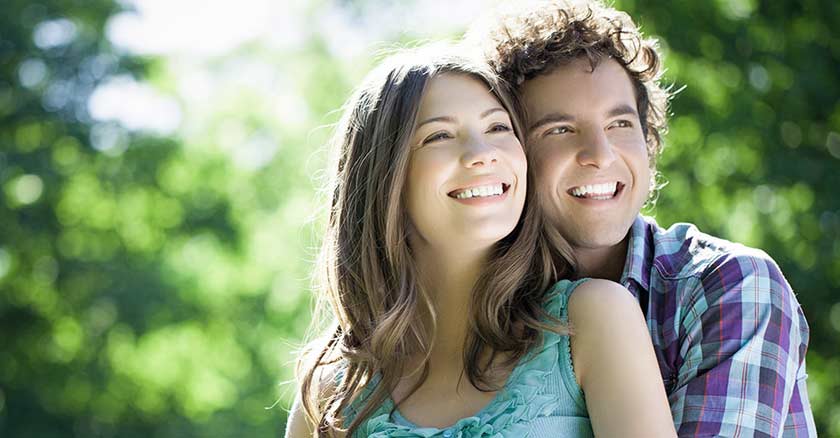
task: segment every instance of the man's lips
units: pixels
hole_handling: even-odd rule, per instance
[[[567,193],[575,198],[584,199],[607,200],[616,197],[621,192],[625,185],[619,181],[611,181],[609,182],[604,182],[588,184],[573,187],[567,190]]]

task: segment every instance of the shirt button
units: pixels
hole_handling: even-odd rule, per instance
[[[447,430],[445,431],[444,431],[443,435],[445,438],[449,438],[452,437],[453,433],[453,431],[451,430]]]

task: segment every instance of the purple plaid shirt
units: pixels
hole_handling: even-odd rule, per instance
[[[679,436],[708,437],[816,437],[816,431],[807,393],[805,355],[809,338],[809,329],[800,305],[777,265],[766,253],[704,234],[691,224],[677,224],[666,230],[659,227],[652,219],[639,216],[631,228],[628,252],[621,281],[639,300],[646,317]]]

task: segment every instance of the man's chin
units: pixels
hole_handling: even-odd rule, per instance
[[[609,238],[597,238],[594,236],[586,236],[590,238],[579,239],[579,238],[574,240],[571,245],[575,252],[586,251],[592,251],[607,250],[622,244],[626,235],[626,232],[623,236],[617,237],[610,236]]]
[[[623,243],[632,225],[632,221],[627,225],[621,224],[593,227],[586,224],[578,224],[577,226],[567,227],[558,226],[558,230],[575,251],[589,251],[608,250]]]

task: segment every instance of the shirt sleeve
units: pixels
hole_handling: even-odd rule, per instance
[[[678,365],[675,385],[669,397],[679,437],[771,437],[788,436],[811,437],[816,436],[806,390],[805,357],[808,341],[808,328],[802,309],[775,262],[761,251],[744,255],[726,255],[713,262],[687,291],[687,305],[679,323],[681,364]]]

